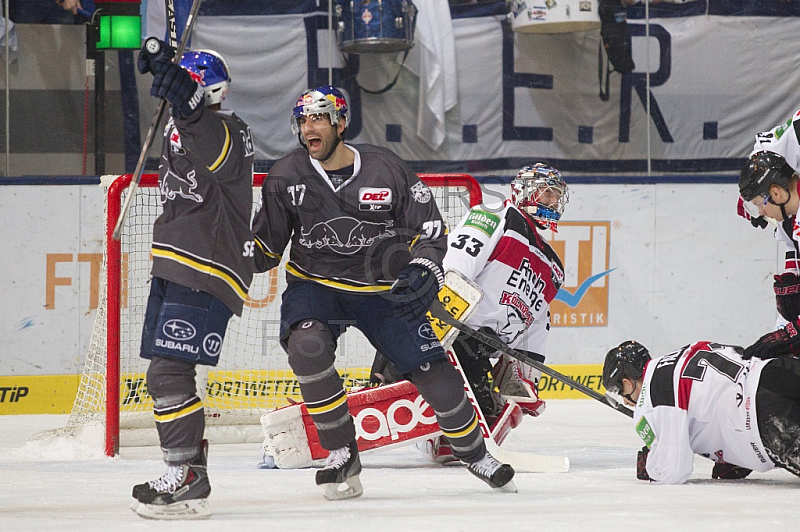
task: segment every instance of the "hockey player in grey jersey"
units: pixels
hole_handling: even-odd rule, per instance
[[[348,120],[346,97],[338,88],[330,86],[307,90],[297,100],[290,123],[302,147],[276,162],[262,186],[261,203],[253,223],[258,271],[266,271],[277,266],[288,243],[292,245],[287,269],[288,286],[283,295],[281,311],[281,341],[317,430],[321,446],[330,451],[325,467],[317,472],[316,481],[329,499],[357,497],[363,492],[358,476],[361,470],[353,420],[349,412],[342,380],[334,366],[336,341],[349,324],[358,328],[417,388],[436,413],[438,424],[451,444],[455,455],[467,464],[470,471],[493,487],[512,487],[513,468],[497,462],[486,450],[475,412],[464,391],[462,379],[447,358],[425,316],[443,283],[442,260],[446,246],[446,228],[430,191],[397,155],[384,148],[370,145],[348,145],[344,141]]]
[[[151,94],[166,99],[171,105],[171,118],[165,128],[159,176],[162,212],[153,225],[151,286],[142,333],[141,356],[150,360],[147,376],[148,391],[153,399],[156,425],[167,469],[162,477],[133,487],[133,510],[143,517],[159,519],[193,519],[211,516],[206,500],[211,491],[206,468],[207,441],[203,439],[205,421],[202,400],[196,393],[195,364],[216,365],[231,314],[241,315],[254,270],[252,234],[249,227],[252,201],[252,168],[254,152],[249,127],[233,113],[220,110],[220,103],[227,93],[230,77],[224,59],[214,51],[189,51],[183,55],[179,66],[172,63],[173,49],[150,38],[139,54],[138,67],[141,73],[153,72]]]

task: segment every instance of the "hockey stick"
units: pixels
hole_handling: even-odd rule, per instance
[[[126,198],[121,210],[112,235],[113,239],[120,240],[122,227],[126,219],[141,178],[147,153],[152,144],[153,138],[167,106],[167,101],[161,98],[143,144],[137,164],[128,189]],[[202,0],[194,0],[188,17],[185,28],[178,45],[176,53],[172,60],[174,64],[179,64],[188,42],[189,37],[193,29],[197,14]],[[166,0],[167,20],[168,25],[170,46],[175,46],[176,34],[176,28],[174,6],[174,0]]]
[[[451,362],[462,377],[465,391],[475,410],[487,450],[499,461],[510,464],[518,472],[565,472],[569,470],[569,461],[567,457],[542,455],[505,450],[494,440],[490,426],[483,413],[461,364],[451,347],[459,331],[453,327],[441,327],[441,324],[431,323],[441,340],[443,348]],[[483,296],[482,289],[458,271],[448,269],[445,273],[445,286],[439,295],[440,301],[446,304],[452,315],[465,320],[476,310]]]
[[[497,444],[492,436],[490,426],[483,413],[468,381],[460,362],[453,352],[451,346],[443,346],[449,358],[465,382],[465,391],[476,412],[476,416],[482,432],[487,450],[493,457],[502,463],[506,463],[510,465],[518,472],[549,473],[565,472],[569,471],[569,461],[568,457],[535,454],[513,451],[502,448]]]
[[[592,398],[632,418],[634,413],[625,406],[620,404],[588,387],[552,369],[524,353],[509,347],[499,339],[483,333],[472,328],[450,315],[442,306],[434,302],[430,311],[431,315],[435,318],[474,338],[480,342],[495,350],[508,355],[513,358],[536,368],[542,372],[566,384]]]

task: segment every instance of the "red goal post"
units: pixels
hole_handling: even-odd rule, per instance
[[[104,297],[99,308],[83,375],[66,431],[74,432],[89,420],[100,418],[104,424],[105,454],[112,457],[119,452],[121,429],[146,429],[153,433],[152,404],[146,393],[144,374],[147,361],[138,358],[138,345],[147,294],[143,287],[149,278],[149,246],[153,221],[158,214],[159,194],[157,175],[147,174],[142,176],[131,210],[118,241],[111,237],[132,175],[115,176],[107,185],[104,245]],[[276,295],[281,291],[284,274],[282,266],[254,280],[250,303],[241,319],[234,317],[231,322],[218,368],[211,368],[198,378],[198,391],[204,398],[208,426],[234,427],[234,441],[243,441],[236,426],[253,425],[258,427],[256,438],[260,438],[259,417],[268,410],[286,404],[286,398],[297,395],[296,381],[285,363],[285,356],[269,330],[278,323]],[[482,191],[476,180],[468,174],[423,173],[418,175],[431,189],[448,227],[452,229],[471,207],[482,203]],[[349,384],[357,384],[366,378],[374,351],[362,337],[349,340],[346,348],[342,339],[337,352],[337,367]],[[254,174],[254,205],[266,174]],[[255,312],[259,314],[254,324],[245,324]],[[265,287],[266,295],[257,293],[259,283]],[[261,356],[253,355],[261,349]]]

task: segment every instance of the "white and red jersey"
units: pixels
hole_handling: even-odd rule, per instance
[[[708,342],[697,342],[663,357],[651,360],[645,368],[642,389],[633,414],[637,432],[650,449],[647,461],[647,472],[651,479],[660,483],[681,484],[690,478],[693,468],[694,455],[699,454],[715,461],[723,461],[757,471],[766,471],[775,467],[765,450],[760,437],[756,414],[756,392],[761,371],[768,361],[759,359],[743,360],[740,355],[741,348]]]
[[[477,284],[483,291],[484,296],[477,309],[465,322],[473,328],[490,327],[509,347],[543,354],[550,325],[549,306],[563,282],[564,274],[561,260],[539,233],[533,221],[507,200],[499,211],[490,211],[474,207],[448,237],[448,248],[443,262],[444,270],[454,269]]]

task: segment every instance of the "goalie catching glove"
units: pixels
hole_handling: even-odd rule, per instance
[[[785,320],[791,322],[797,319],[800,315],[800,277],[793,273],[787,272],[780,275],[774,275],[774,291],[776,298],[776,302],[777,310]]]
[[[793,356],[800,355],[800,334],[798,334],[798,329],[800,320],[795,320],[789,322],[785,327],[764,335],[753,344],[745,349],[742,358],[748,360],[754,357],[762,359],[769,359],[789,355]]]
[[[441,268],[431,260],[425,259],[413,259],[398,275],[390,290],[390,294],[395,296],[392,300],[395,316],[408,320],[423,316],[431,307],[439,291],[444,285],[444,278]]]

